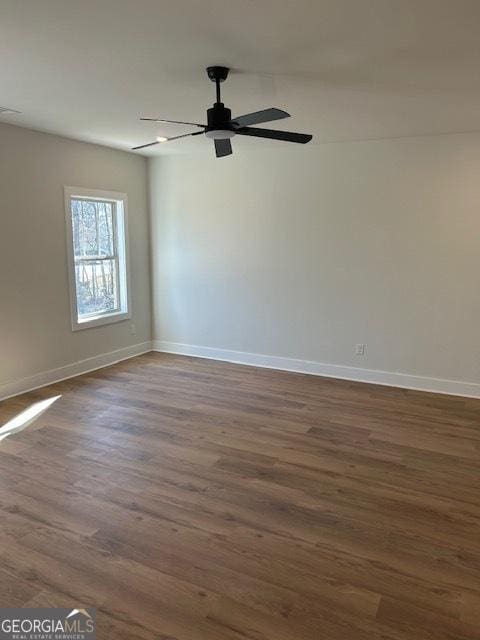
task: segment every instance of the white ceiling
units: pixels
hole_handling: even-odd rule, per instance
[[[224,101],[236,115],[272,106],[288,110],[293,118],[269,126],[314,134],[314,142],[334,141],[480,130],[480,0],[219,0],[0,0],[0,106],[21,110],[22,115],[0,115],[2,121],[126,149],[153,140],[156,135],[175,136],[189,131],[187,127],[138,122],[141,115],[204,122],[206,110],[214,100],[214,87],[203,70],[212,63],[229,66],[234,70],[222,88]],[[209,149],[212,145],[200,136],[145,150],[148,154]],[[235,148],[288,144],[236,137]]]

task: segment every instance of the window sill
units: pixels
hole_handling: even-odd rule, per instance
[[[128,312],[119,312],[106,315],[95,316],[78,321],[73,321],[72,326],[72,330],[75,331],[91,328],[104,325],[111,324],[127,320],[131,318],[131,314]]]

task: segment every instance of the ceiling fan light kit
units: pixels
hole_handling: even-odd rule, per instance
[[[156,118],[140,118],[144,121],[178,124],[183,124],[200,128],[202,130],[170,138],[158,136],[156,141],[135,147],[131,150],[137,150],[182,138],[203,134],[214,141],[216,156],[221,157],[233,154],[230,139],[237,135],[243,135],[298,143],[303,144],[307,143],[312,139],[311,135],[291,132],[259,128],[249,126],[289,117],[288,113],[275,107],[232,118],[230,109],[225,106],[221,99],[220,84],[227,79],[229,71],[228,67],[218,66],[211,66],[206,69],[208,76],[216,85],[216,101],[212,107],[207,110],[207,125],[182,121],[174,121]]]

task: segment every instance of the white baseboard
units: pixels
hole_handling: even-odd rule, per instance
[[[72,363],[55,369],[49,370],[24,378],[0,384],[0,401],[10,397],[14,396],[73,377],[114,364],[120,361],[152,351],[152,341],[148,341],[134,345]]]
[[[324,363],[290,358],[198,346],[154,340],[152,349],[155,351],[192,356],[266,368],[297,372],[321,376],[375,384],[465,397],[480,398],[480,384],[476,383],[426,377],[395,372],[391,372]]]
[[[0,384],[0,401],[38,388],[114,364],[118,362],[153,350],[163,352],[224,361],[258,367],[282,370],[367,383],[466,397],[480,398],[480,384],[476,383],[426,377],[395,372],[391,372],[323,363],[305,360],[206,347],[155,340],[145,342],[93,357],[54,369],[46,371],[24,378]]]

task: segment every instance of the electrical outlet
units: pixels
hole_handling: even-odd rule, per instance
[[[136,327],[134,323],[131,323],[130,327],[130,331],[131,335],[136,335]]]
[[[358,356],[364,356],[366,351],[366,345],[364,344],[356,344],[355,350],[355,354]]]

